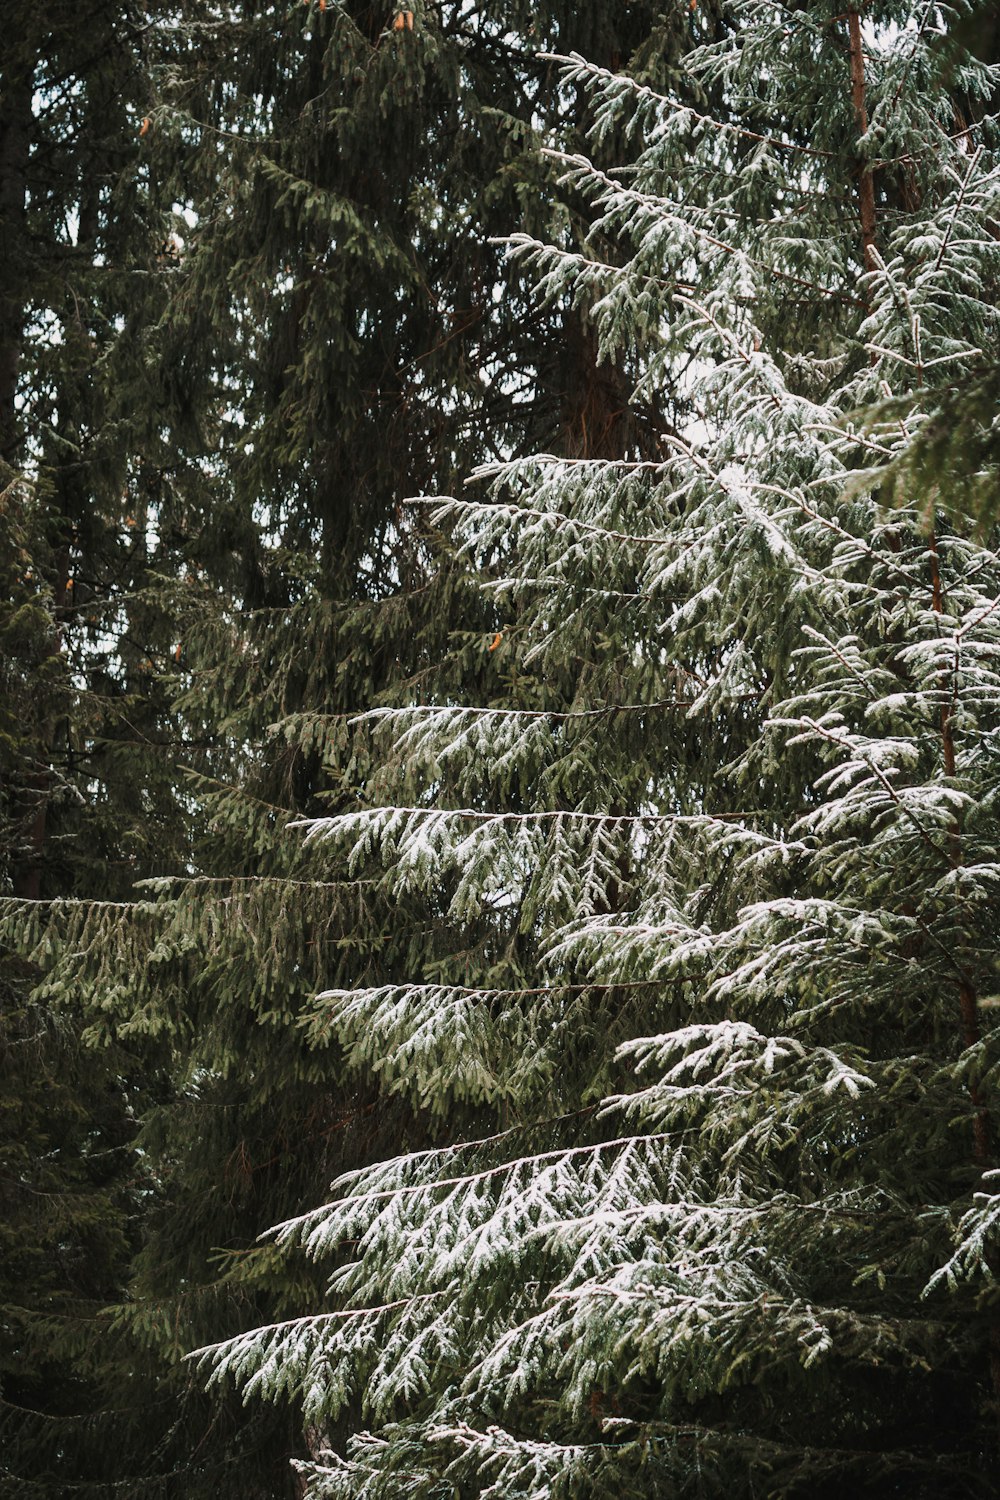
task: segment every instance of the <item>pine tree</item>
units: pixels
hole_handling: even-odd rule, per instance
[[[263,1228],[318,1195],[343,1168],[440,1135],[441,1122],[346,1075],[339,1047],[316,1048],[299,1014],[322,983],[402,971],[410,949],[396,901],[303,867],[285,827],[291,818],[356,803],[356,787],[378,768],[346,735],[345,713],[443,674],[453,693],[482,692],[489,614],[465,587],[460,566],[423,589],[435,544],[399,503],[408,492],[450,486],[461,469],[488,455],[480,436],[527,451],[540,441],[586,453],[626,406],[621,375],[596,369],[594,347],[571,308],[529,312],[516,279],[507,300],[495,300],[502,252],[489,239],[514,216],[540,230],[550,215],[525,201],[526,188],[541,177],[527,118],[554,94],[558,74],[509,30],[516,17],[463,19],[457,9],[392,28],[379,7],[299,8],[291,24],[282,9],[265,5],[211,42],[194,26],[190,57],[169,74],[151,129],[201,141],[195,160],[198,222],[179,266],[172,339],[163,362],[223,391],[244,380],[237,418],[219,432],[225,477],[210,484],[193,556],[178,708],[195,738],[217,746],[198,762],[193,788],[210,824],[195,878],[161,882],[137,917],[137,947],[118,946],[119,971],[141,953],[127,1010],[106,1011],[109,974],[98,970],[93,994],[99,1029],[172,1037],[177,1092],[146,1120],[144,1147],[171,1170],[123,1318],[162,1357],[321,1297],[316,1273],[250,1251]],[[649,36],[643,8],[582,7],[568,20],[531,8],[534,33],[623,55]],[[259,1447],[255,1467],[262,1489],[283,1483],[290,1447],[311,1444],[281,1412],[264,1437],[259,1414],[236,1428]],[[235,608],[217,607],[220,543],[233,551]],[[81,911],[87,942],[68,934],[67,951],[103,948],[101,915]],[[445,631],[464,612],[470,639],[459,658],[447,658]],[[669,22],[651,67],[669,70],[679,42]],[[220,179],[216,131],[243,135]],[[192,155],[181,148],[178,191],[190,190]],[[208,345],[218,363],[198,374],[193,352]],[[561,212],[570,223],[588,210],[570,199]],[[448,953],[454,930],[444,923],[435,940]],[[247,1482],[242,1460],[231,1469],[241,1495]],[[223,216],[208,213],[218,197],[236,205]],[[439,917],[420,900],[414,922]],[[385,600],[400,577],[408,586],[401,598]],[[200,1421],[214,1423],[218,1397]]]
[[[595,341],[571,305],[530,308],[519,275],[499,301],[502,252],[490,238],[515,220],[543,235],[557,222],[569,243],[591,211],[573,190],[552,211],[537,187],[554,173],[535,153],[534,117],[558,115],[561,144],[574,146],[574,102],[537,46],[583,47],[613,63],[632,55],[651,78],[667,77],[691,25],[686,14],[657,21],[650,6],[509,7],[469,17],[458,6],[394,16],[382,7],[259,4],[233,12],[193,2],[144,32],[147,70],[132,109],[130,151],[159,222],[153,308],[132,302],[115,399],[130,419],[133,485],[118,521],[155,542],[81,652],[96,675],[102,646],[135,620],[156,630],[132,669],[130,701],[170,697],[175,721],[168,737],[151,711],[141,728],[159,743],[179,821],[142,819],[151,858],[122,869],[122,884],[145,878],[136,900],[107,905],[94,879],[48,880],[35,906],[18,890],[3,912],[8,940],[44,975],[36,998],[57,1010],[69,996],[87,1009],[86,1045],[132,1059],[148,1085],[134,1105],[145,1169],[141,1247],[131,1260],[128,1293],[100,1326],[115,1337],[118,1382],[89,1426],[94,1445],[117,1459],[119,1492],[285,1493],[289,1452],[307,1450],[296,1415],[244,1413],[236,1400],[203,1393],[179,1359],[184,1350],[321,1297],[316,1272],[251,1251],[259,1231],[318,1195],[337,1171],[442,1134],[443,1121],[346,1073],[340,1047],[315,1047],[300,1010],[324,982],[406,972],[410,942],[394,899],[302,866],[288,820],[350,805],[378,766],[347,731],[343,711],[422,689],[453,695],[493,691],[493,609],[468,592],[459,564],[424,589],[438,545],[425,522],[400,507],[406,493],[452,487],[461,471],[492,453],[545,445],[582,456],[655,439],[651,413],[628,412],[622,370],[597,366]],[[69,1445],[46,1450],[44,1429],[30,1430],[14,1473],[50,1483],[100,1484],[101,1466]],[[411,919],[433,921],[441,955],[452,955],[455,926],[417,897]],[[152,774],[124,742],[113,760],[123,781]],[[460,614],[469,628],[464,654],[446,655],[445,634]]]
[[[143,36],[127,7],[105,7],[86,36],[75,8],[20,6],[3,41],[0,132],[0,230],[5,254],[0,302],[0,430],[9,613],[4,618],[9,712],[15,725],[2,814],[11,888],[26,899],[87,884],[92,895],[123,889],[148,870],[150,846],[162,853],[165,825],[176,821],[172,796],[137,753],[115,756],[113,741],[135,748],[162,728],[163,697],[156,698],[153,656],[166,652],[164,623],[155,612],[122,605],[166,557],[147,524],[150,502],[144,423],[155,398],[142,371],[136,331],[160,313],[155,292],[160,226],[138,173],[137,146],[146,76]],[[74,838],[83,806],[88,832],[64,861],[59,852]]]
[[[678,415],[657,456],[511,458],[482,471],[472,496],[436,500],[436,519],[476,568],[491,609],[498,690],[487,707],[423,696],[365,713],[355,733],[376,747],[366,806],[305,821],[306,857],[409,912],[417,896],[438,916],[412,932],[407,972],[320,993],[309,1021],[315,1041],[339,1043],[358,1072],[462,1129],[339,1178],[333,1202],[278,1227],[272,1255],[307,1255],[330,1276],[325,1310],[257,1329],[207,1351],[217,1379],[235,1377],[247,1395],[299,1401],[321,1451],[298,1472],[313,1496],[686,1494],[985,1496],[993,1492],[1000,1402],[1000,1176],[996,1164],[996,796],[1000,559],[964,516],[944,518],[915,456],[957,382],[982,380],[998,336],[998,168],[992,117],[955,129],[955,96],[992,99],[997,71],[962,57],[942,75],[934,14],[738,4],[686,65],[719,116],[577,57],[565,59],[564,88],[589,99],[595,148],[609,132],[641,148],[622,173],[564,154],[565,177],[597,214],[588,247],[511,241],[546,296],[584,308],[604,359],[624,350],[638,371],[636,402]]]
[[[184,859],[187,814],[158,743],[170,734],[150,660],[170,637],[162,611],[133,603],[158,548],[143,524],[147,474],[137,457],[146,405],[134,334],[156,303],[158,226],[135,168],[145,77],[143,32],[129,7],[28,6],[7,6],[0,49],[0,848],[0,897],[30,913],[53,897],[85,896],[109,910],[161,857]],[[21,1442],[34,1440],[41,1455],[34,1480],[90,1451],[90,1478],[113,1480],[116,1455],[111,1445],[92,1442],[91,1424],[116,1384],[116,1352],[100,1312],[124,1295],[150,1183],[134,1150],[135,1124],[156,1074],[140,1072],[127,1045],[89,1055],[80,1043],[85,1024],[73,993],[39,993],[40,968],[5,946],[0,951],[0,1189],[3,1263],[0,1289],[0,1487],[25,1484]]]

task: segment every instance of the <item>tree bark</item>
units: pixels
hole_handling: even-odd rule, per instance
[[[21,434],[16,405],[17,388],[26,313],[25,302],[27,286],[25,230],[27,176],[32,118],[32,83],[29,61],[15,55],[0,79],[0,450],[0,484],[8,482],[21,457]]]
[[[867,134],[868,124],[863,46],[859,11],[852,8],[847,11],[852,98],[859,138]],[[862,248],[865,271],[874,269],[874,251],[876,226],[873,175],[870,167],[862,163],[859,168],[858,185]]]

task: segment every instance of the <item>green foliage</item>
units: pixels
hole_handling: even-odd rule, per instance
[[[11,1419],[10,1481],[52,1491],[117,1483],[116,1493],[285,1494],[288,1454],[310,1450],[295,1414],[245,1414],[234,1398],[203,1394],[180,1352],[321,1298],[316,1270],[252,1248],[259,1231],[319,1195],[344,1168],[444,1136],[445,1121],[345,1070],[343,1046],[315,1047],[310,1002],[323,984],[401,977],[417,951],[396,902],[299,860],[292,818],[352,805],[379,767],[346,720],[356,708],[421,693],[491,695],[499,661],[486,650],[496,619],[404,497],[442,490],[491,453],[546,447],[583,454],[654,441],[658,414],[626,415],[627,372],[598,364],[591,334],[565,305],[539,310],[515,272],[501,298],[503,251],[491,239],[513,222],[572,243],[591,215],[572,190],[552,202],[553,171],[536,153],[542,122],[562,147],[576,147],[576,104],[538,47],[577,47],[663,82],[703,18],[637,5],[417,9],[412,31],[371,5],[253,4],[236,13],[193,0],[139,27],[112,8],[90,34],[74,9],[27,10],[10,57],[29,171],[59,166],[46,193],[28,193],[12,159],[0,163],[6,204],[3,347],[20,361],[8,396],[4,454],[24,478],[33,539],[15,687],[37,718],[22,717],[2,913],[3,938],[20,954],[19,999],[61,1027],[67,1098],[80,1074],[117,1080],[132,1135],[138,1197],[100,1322],[106,1368],[73,1408]],[[456,923],[418,899],[442,964],[455,962]],[[447,638],[460,620],[466,640],[452,653]]]
[[[277,1227],[271,1254],[309,1257],[328,1277],[328,1306],[215,1343],[201,1358],[251,1397],[298,1402],[314,1436],[298,1477],[314,1497],[844,1494],[985,1497],[994,1488],[1000,1335],[996,1193],[996,750],[1000,721],[1000,563],[987,538],[937,513],[936,496],[916,487],[918,434],[996,340],[1000,170],[983,141],[952,136],[953,95],[930,87],[932,41],[901,6],[879,6],[864,39],[862,101],[851,90],[844,16],[738,4],[722,36],[685,63],[705,98],[727,101],[720,117],[574,56],[564,61],[564,90],[588,99],[597,136],[640,143],[622,173],[573,152],[556,157],[593,219],[584,249],[515,235],[511,253],[538,276],[543,300],[585,308],[601,355],[635,363],[639,407],[669,411],[678,423],[651,452],[505,459],[482,471],[470,498],[439,500],[435,520],[480,578],[496,678],[477,705],[431,673],[354,722],[361,798],[304,818],[305,858],[397,913],[395,957],[373,955],[365,977],[324,990],[301,1014],[308,1038],[448,1127],[445,1134],[344,1172],[331,1202]],[[879,207],[874,245],[863,242],[854,190],[861,170]],[[995,72],[964,58],[961,89],[988,104]],[[895,511],[882,504],[892,485],[907,486]]]
[[[147,410],[134,380],[134,330],[151,309],[157,226],[136,174],[137,108],[143,85],[142,42],[126,7],[101,6],[84,26],[77,6],[8,6],[0,52],[0,539],[3,602],[0,606],[0,892],[25,917],[53,895],[119,896],[159,858],[183,858],[187,819],[158,742],[165,737],[165,706],[153,683],[150,653],[163,647],[163,616],[126,599],[144,581],[149,555],[145,473],[134,452]],[[5,944],[0,956],[2,1271],[0,1287],[0,1428],[2,1488],[56,1493],[59,1483],[114,1484],[122,1470],[128,1421],[142,1424],[136,1384],[104,1311],[125,1294],[151,1184],[135,1148],[136,1116],[157,1084],[157,1070],[121,1046],[90,1055],[81,1044],[85,1023],[70,989],[56,1006],[33,992],[40,971]]]
[[[896,503],[915,493],[923,494],[959,524],[977,523],[983,530],[992,526],[1000,513],[1000,435],[996,414],[997,366],[980,361],[966,378],[937,392],[934,406],[925,412],[906,449],[886,475],[883,493],[887,503]],[[866,416],[873,432],[888,422],[912,420],[913,398],[883,402]]]

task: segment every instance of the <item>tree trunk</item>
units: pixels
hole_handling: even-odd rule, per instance
[[[860,15],[856,9],[847,11],[852,97],[859,138],[865,136],[868,130],[864,60]],[[869,167],[863,164],[859,167],[858,184],[861,233],[864,267],[866,271],[874,270],[875,214],[873,175]]]
[[[17,57],[10,61],[0,81],[0,451],[0,484],[6,484],[20,461],[22,437],[16,407],[17,387],[26,313],[27,275],[25,234],[26,188],[32,114],[32,71],[27,60]]]

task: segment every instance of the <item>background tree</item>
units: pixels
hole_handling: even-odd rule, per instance
[[[110,347],[100,400],[119,573],[90,583],[97,543],[81,538],[100,512],[74,468],[75,541],[46,610],[61,628],[54,669],[88,686],[76,709],[74,821],[57,844],[52,819],[39,858],[51,863],[33,893],[16,880],[5,908],[7,938],[44,976],[35,998],[55,1015],[71,996],[89,1009],[85,1043],[111,1062],[130,1121],[141,1121],[141,1236],[116,1319],[106,1400],[83,1430],[90,1454],[34,1419],[21,1423],[10,1469],[25,1482],[104,1486],[107,1454],[121,1491],[283,1494],[302,1426],[288,1413],[246,1416],[235,1401],[205,1396],[180,1353],[319,1294],[314,1273],[248,1251],[262,1228],[320,1194],[341,1168],[440,1133],[442,1122],[345,1075],[339,1049],[317,1050],[299,1021],[302,1005],[327,980],[394,971],[408,959],[396,904],[301,866],[287,822],[327,806],[350,807],[376,765],[348,733],[342,716],[385,695],[494,691],[494,619],[452,566],[425,587],[440,544],[399,502],[413,491],[446,489],[478,459],[542,445],[581,455],[658,443],[659,413],[627,410],[628,373],[598,364],[592,332],[566,300],[545,311],[531,306],[517,276],[500,299],[501,251],[489,238],[514,223],[573,242],[590,215],[576,192],[549,207],[532,135],[542,119],[572,148],[577,95],[563,92],[539,46],[575,47],[665,78],[702,17],[659,18],[646,6],[439,8],[400,14],[366,5],[256,5],[233,16],[199,2],[131,29],[128,15],[107,20],[140,71],[116,96],[122,130],[117,187],[102,199],[136,238],[129,251],[94,250],[92,272],[126,277],[121,308],[100,326]],[[35,109],[50,107],[51,18],[38,18],[23,42]],[[87,338],[80,335],[71,420],[95,423]],[[17,450],[47,520],[42,435]],[[57,756],[50,734],[35,755],[39,784],[55,787]],[[419,900],[443,954],[452,951],[454,924]],[[452,658],[445,642],[458,621],[467,630],[464,651]],[[75,114],[61,125],[82,151],[87,135]],[[80,864],[72,879],[52,859],[65,847]],[[117,904],[138,878],[152,881],[128,907]],[[33,309],[19,324],[33,333],[48,314]],[[58,213],[36,232],[58,242]],[[101,61],[112,77],[117,49],[105,45]],[[117,870],[113,891],[102,885],[105,860]]]
[[[150,667],[168,629],[160,611],[127,603],[146,580],[156,542],[144,523],[145,471],[134,456],[142,441],[146,391],[135,358],[135,330],[152,315],[158,231],[136,171],[138,117],[146,82],[143,30],[129,6],[69,7],[8,7],[0,56],[0,565],[0,883],[28,911],[57,894],[113,904],[162,858],[182,861],[187,843],[185,806],[157,744],[168,734],[164,702]],[[4,1099],[0,1132],[3,1264],[0,1280],[0,1412],[4,1482],[26,1483],[20,1464],[24,1432],[36,1436],[36,1483],[89,1450],[90,1478],[112,1481],[117,1455],[90,1442],[89,1422],[121,1378],[99,1311],[124,1293],[148,1181],[134,1150],[135,1118],[156,1073],[138,1074],[126,1047],[86,1056],[81,1049],[82,1016],[71,995],[57,1010],[33,990],[38,971],[6,948],[0,956],[0,1054]]]

